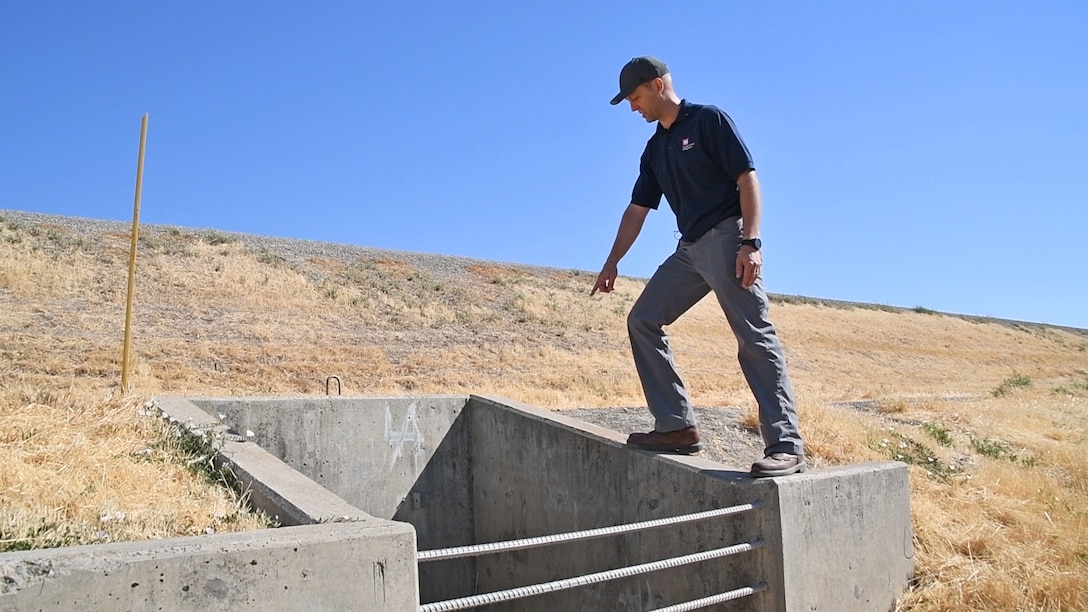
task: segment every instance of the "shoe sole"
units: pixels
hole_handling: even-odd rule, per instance
[[[759,471],[753,471],[749,474],[754,478],[774,477],[784,476],[807,471],[807,463],[802,462],[797,465],[781,470]]]
[[[703,447],[701,443],[697,443],[693,445],[680,446],[674,445],[640,445],[627,443],[627,446],[638,449],[659,452],[665,452],[681,454],[692,454],[700,452]]]

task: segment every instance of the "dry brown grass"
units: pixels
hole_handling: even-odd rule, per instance
[[[322,394],[327,375],[338,374],[349,394],[494,393],[547,408],[629,406],[643,403],[626,344],[623,318],[642,285],[624,278],[613,295],[588,298],[593,275],[477,262],[449,277],[392,255],[346,261],[318,256],[296,263],[217,234],[146,227],[141,238],[130,394],[121,396],[119,378],[128,241],[124,232],[72,236],[61,226],[31,226],[0,219],[0,502],[0,550],[257,528],[263,520],[241,512],[233,495],[187,470],[159,419],[142,413],[146,400],[157,394],[225,395]],[[1088,580],[1088,336],[1050,328],[982,323],[931,314],[778,301],[772,313],[786,344],[811,461],[817,466],[898,457],[912,464],[912,505],[917,542],[917,580],[899,607],[904,610],[1071,610],[1088,608],[1084,586]],[[734,342],[716,305],[708,299],[669,330],[697,404],[742,406],[754,413],[754,404],[736,363]]]

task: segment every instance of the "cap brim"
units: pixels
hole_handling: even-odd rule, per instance
[[[625,99],[631,93],[630,91],[626,92],[621,91],[611,100],[610,105],[617,105]]]

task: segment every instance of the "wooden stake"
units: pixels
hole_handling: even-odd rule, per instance
[[[148,114],[145,113],[142,119],[137,171],[133,219],[132,224],[125,320],[121,380],[122,392],[128,392],[128,372],[131,338],[131,324],[133,304],[136,254],[138,241],[139,217],[146,137],[148,121]]]

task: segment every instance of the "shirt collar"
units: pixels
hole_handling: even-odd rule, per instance
[[[686,101],[687,100],[682,98],[676,119],[670,128],[665,128],[659,121],[656,129],[660,132],[666,132],[674,128],[691,114],[692,111],[691,104]]]

